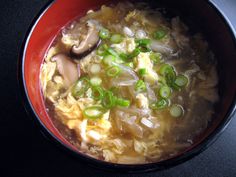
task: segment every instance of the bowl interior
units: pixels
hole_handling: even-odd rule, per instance
[[[35,114],[43,126],[58,140],[69,148],[76,151],[77,149],[65,140],[53,125],[46,111],[40,87],[39,80],[40,67],[43,61],[44,56],[47,50],[54,38],[60,31],[60,29],[72,20],[85,14],[88,9],[95,9],[103,4],[111,2],[108,0],[102,0],[98,1],[90,0],[69,0],[63,1],[54,1],[40,17],[32,29],[24,49],[22,70],[25,90],[29,103]],[[203,1],[189,2],[188,0],[179,2],[168,1],[158,2],[168,8],[180,11],[183,17],[188,17],[185,21],[192,21],[187,19],[193,19],[196,26],[204,33],[208,40],[210,45],[218,60],[218,70],[220,77],[220,93],[221,101],[217,106],[217,110],[212,124],[206,131],[199,136],[196,143],[184,152],[177,155],[178,156],[197,148],[199,144],[201,144],[215,134],[217,128],[221,127],[228,122],[228,118],[234,107],[236,84],[234,77],[236,73],[234,66],[236,66],[236,55],[235,42],[229,29],[222,17],[219,15],[214,7],[208,3]],[[155,1],[150,1],[151,3],[155,3]]]

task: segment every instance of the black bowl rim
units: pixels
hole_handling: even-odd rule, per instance
[[[56,1],[50,0],[39,12],[35,17],[30,25],[26,34],[23,42],[17,67],[17,72],[18,86],[19,88],[23,106],[30,117],[33,117],[33,120],[37,120],[36,122],[49,139],[56,143],[62,148],[67,151],[79,158],[88,162],[93,167],[109,171],[125,172],[132,173],[147,172],[159,170],[163,170],[177,165],[186,161],[192,158],[202,152],[210,146],[219,136],[226,128],[230,122],[236,110],[236,95],[234,95],[234,98],[227,113],[225,117],[221,122],[202,142],[198,144],[193,148],[183,154],[179,156],[162,161],[153,163],[143,164],[133,164],[129,165],[123,164],[119,164],[107,162],[90,157],[85,154],[79,152],[74,150],[65,144],[59,139],[49,130],[46,127],[42,122],[37,114],[34,109],[29,98],[24,77],[24,67],[25,55],[31,35],[40,20],[45,13]],[[208,5],[214,8],[218,16],[219,16],[226,26],[234,41],[234,44],[236,48],[236,32],[233,27],[230,21],[227,17],[214,2],[208,1]]]

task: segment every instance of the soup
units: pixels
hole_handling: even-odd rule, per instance
[[[139,164],[155,162],[169,158],[184,150],[193,144],[195,140],[208,126],[214,113],[214,106],[219,99],[217,86],[218,82],[216,67],[216,61],[206,42],[200,32],[191,36],[188,27],[177,17],[169,19],[156,9],[152,9],[145,3],[134,4],[126,2],[115,5],[103,6],[97,11],[89,10],[85,16],[71,23],[62,29],[48,50],[41,68],[40,80],[47,110],[54,124],[63,136],[80,151],[95,158],[109,162],[124,164]]]

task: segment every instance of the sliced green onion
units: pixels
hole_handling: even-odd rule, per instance
[[[127,60],[128,62],[129,57],[130,56],[124,53],[121,53],[119,56],[122,60],[126,62]]]
[[[182,87],[186,86],[188,83],[188,78],[186,76],[182,75],[178,75],[176,78],[175,82],[174,82],[177,86]]]
[[[146,86],[143,80],[138,80],[135,85],[135,91],[140,92],[146,91]]]
[[[102,39],[106,39],[110,37],[110,33],[108,29],[101,29],[99,32],[99,37]]]
[[[110,91],[106,91],[104,94],[104,96],[102,100],[102,106],[108,109],[109,109],[115,106],[115,97],[114,97],[112,92]]]
[[[167,73],[166,76],[165,75],[167,85],[175,89],[178,89],[176,88],[175,88],[175,84],[174,83],[176,78],[176,74],[174,70],[169,70],[171,71]]]
[[[152,60],[154,64],[156,64],[160,63],[162,55],[160,54],[162,53],[151,53],[150,56],[151,61]]]
[[[101,70],[101,66],[98,64],[92,64],[89,69],[92,74],[98,74]]]
[[[107,65],[112,65],[112,62],[114,62],[116,58],[114,57],[116,56],[111,55],[107,55],[103,58],[102,62]]]
[[[90,119],[96,119],[101,117],[106,111],[103,107],[99,106],[92,106],[88,107],[83,110],[83,116]]]
[[[158,82],[162,85],[167,85],[165,77],[161,76],[159,76]]]
[[[160,70],[159,71],[161,75],[165,77],[166,82],[168,86],[173,87],[174,87],[174,83],[176,78],[176,73],[174,69],[171,65],[167,64],[163,64],[160,68]]]
[[[151,109],[156,110],[165,108],[169,105],[169,101],[165,99],[162,99],[158,101],[151,104],[150,107]]]
[[[97,76],[93,77],[90,79],[90,83],[92,86],[96,86],[101,85],[102,81],[103,80],[99,77],[95,77]]]
[[[92,95],[93,99],[97,101],[102,99],[104,95],[104,93],[103,89],[99,86],[96,86],[92,87]]]
[[[151,50],[149,46],[149,45],[151,41],[150,39],[136,39],[135,41],[137,45],[137,48],[142,52],[150,52]]]
[[[118,76],[121,71],[121,69],[117,66],[113,66],[109,67],[106,71],[107,76],[111,77],[115,77]]]
[[[130,63],[125,63],[125,66],[127,66],[131,68],[134,68],[134,63],[132,62],[128,62]]]
[[[167,86],[162,86],[159,91],[160,96],[163,98],[169,98],[169,97],[171,93],[171,89]]]
[[[105,44],[101,45],[100,45],[97,50],[97,54],[100,56],[103,56],[107,54],[107,52],[108,46]]]
[[[184,111],[182,106],[177,104],[175,104],[171,106],[170,111],[171,116],[175,117],[179,117],[183,115]]]
[[[119,58],[119,54],[113,49],[112,48],[108,48],[107,51],[107,52],[117,58]]]
[[[151,50],[151,48],[147,46],[139,46],[139,50],[142,52],[147,53],[145,52],[150,52]]]
[[[147,72],[145,68],[140,68],[138,71],[138,73],[141,77],[144,76]]]
[[[79,79],[73,87],[72,90],[72,96],[75,96],[73,97],[78,98],[84,94],[88,89],[90,85],[89,79],[87,77],[83,77]]]
[[[151,42],[151,40],[149,39],[136,39],[135,41],[138,46],[146,46],[150,44]]]
[[[135,49],[130,53],[128,54],[122,53],[119,55],[122,60],[126,62],[130,61],[135,57],[139,55],[141,51],[139,50],[141,49],[137,48]]]
[[[160,40],[164,38],[167,34],[166,30],[162,29],[158,29],[160,30],[155,31],[153,34],[154,39]]]
[[[128,58],[132,58],[131,59],[139,55],[141,51],[139,50],[141,49],[137,48],[133,50],[132,53],[131,52],[128,56]]]
[[[122,42],[123,38],[120,34],[113,34],[110,39],[111,42],[117,44],[121,42]]]
[[[122,99],[124,98],[117,98],[116,101],[116,105],[123,107],[129,107],[130,105],[130,100]]]
[[[173,70],[173,67],[171,65],[167,64],[163,64],[163,66],[162,64],[159,70],[159,71],[162,76],[166,76],[165,75]]]

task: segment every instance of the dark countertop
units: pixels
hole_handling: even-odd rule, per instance
[[[75,176],[104,177],[130,177],[134,176],[139,177],[152,177],[156,176],[161,177],[211,177],[236,177],[236,137],[236,117],[234,117],[229,126],[215,143],[205,151],[196,157],[188,161],[173,168],[164,171],[145,174],[138,174],[134,175],[126,174],[114,174],[106,172],[102,172],[89,167],[84,163],[79,162],[74,158],[63,152],[45,139],[32,122],[31,118],[27,115],[21,104],[21,102],[17,88],[17,77],[16,72],[18,57],[24,36],[26,34],[29,25],[34,17],[47,2],[47,0],[2,0],[0,8],[0,25],[1,29],[0,36],[0,79],[1,83],[0,102],[0,139],[1,143],[0,148],[1,155],[0,175],[2,177],[14,176],[21,177],[71,177]],[[231,19],[231,23],[236,26],[236,0],[213,0],[222,8],[226,15]]]

